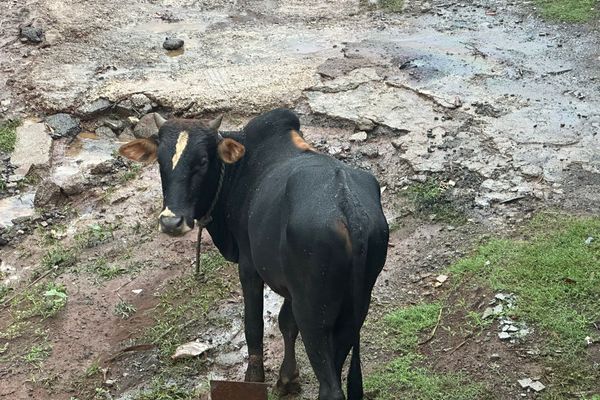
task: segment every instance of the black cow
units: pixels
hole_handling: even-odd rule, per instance
[[[218,134],[220,118],[206,125],[196,120],[176,119],[166,121],[157,115],[160,130],[157,138],[135,140],[121,147],[120,154],[138,161],[159,160],[162,183],[164,207],[159,219],[160,231],[178,236],[193,228],[195,219],[205,221],[215,245],[227,260],[238,263],[245,308],[244,319],[249,361],[245,377],[247,381],[264,381],[263,358],[263,289],[265,283],[285,299],[279,314],[279,326],[284,338],[285,353],[277,386],[281,394],[299,391],[299,378],[295,355],[295,341],[300,331],[309,359],[320,384],[319,400],[345,399],[340,383],[343,364],[352,348],[352,355],[348,377],[348,400],[363,399],[362,377],[359,352],[360,332],[368,310],[372,288],[385,262],[388,242],[388,225],[381,209],[379,184],[371,174],[350,167],[333,158],[319,153],[302,139],[298,117],[289,110],[277,109],[255,118],[240,133]]]

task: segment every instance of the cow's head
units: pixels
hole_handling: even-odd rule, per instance
[[[206,124],[194,119],[178,119],[166,120],[156,113],[155,120],[159,128],[159,135],[146,139],[137,139],[123,145],[118,151],[121,155],[133,160],[147,163],[159,160],[163,194],[163,209],[159,217],[159,231],[175,236],[181,235],[194,228],[194,220],[204,217],[217,193],[217,186],[222,163],[235,163],[244,155],[245,149],[243,145],[230,138],[222,138],[218,133],[221,117]]]

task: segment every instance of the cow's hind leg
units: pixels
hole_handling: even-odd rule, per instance
[[[294,315],[299,326],[307,354],[319,383],[319,400],[344,400],[345,397],[341,388],[341,376],[338,372],[335,363],[335,345],[333,335],[333,326],[336,318],[327,318],[317,311],[323,307],[319,303],[313,307],[306,305],[294,308]],[[328,304],[331,308],[335,309],[335,303],[332,302]],[[305,313],[301,314],[296,310],[304,309]]]
[[[249,353],[248,367],[245,376],[245,380],[249,382],[264,382],[263,343],[263,332],[264,328],[263,315],[263,296],[264,282],[251,265],[240,262],[239,270],[244,300],[244,319],[245,335]]]
[[[295,344],[299,331],[292,310],[291,301],[286,299],[281,308],[279,315],[279,325],[284,341],[284,359],[280,371],[279,378],[277,382],[277,390],[281,396],[291,393],[300,393],[299,372],[297,366],[295,350]]]

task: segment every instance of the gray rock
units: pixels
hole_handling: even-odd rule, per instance
[[[137,115],[137,113],[133,104],[131,100],[127,99],[118,103],[115,107],[115,111],[119,114],[123,116],[132,116]]]
[[[95,132],[98,137],[111,139],[116,138],[116,135],[112,129],[107,126],[101,126],[95,130]]]
[[[158,133],[158,128],[155,122],[154,115],[153,113],[146,115],[142,117],[135,127],[133,133],[136,138],[148,138]]]
[[[42,28],[30,26],[29,26],[21,28],[22,29],[20,33],[21,37],[32,43],[39,43],[43,41],[44,37],[44,33]]]
[[[501,360],[499,359],[501,358],[500,355],[498,353],[494,353],[490,355],[490,360],[495,361]]]
[[[151,105],[152,101],[145,95],[141,93],[136,93],[131,96],[130,99],[133,105],[137,108],[142,108],[146,105]]]
[[[127,142],[135,139],[132,128],[128,127],[125,127],[119,136],[119,140]]]
[[[50,135],[54,138],[71,137],[76,135],[81,132],[80,120],[68,114],[64,113],[59,113],[46,118],[46,123],[51,129]]]
[[[362,131],[370,131],[374,129],[375,127],[375,123],[371,120],[367,118],[359,118],[359,119],[356,124],[357,128]]]
[[[14,150],[11,157],[11,163],[17,167],[13,175],[21,178],[26,176],[32,166],[45,166],[49,164],[50,160],[52,145],[52,140],[44,123],[33,123],[26,120],[22,125],[17,128],[16,133],[17,138]]]
[[[102,123],[107,127],[108,127],[113,130],[118,132],[122,130],[126,124],[122,121],[117,119],[107,119]]]
[[[366,141],[368,137],[366,132],[362,131],[360,132],[358,132],[350,136],[350,141],[362,142]]]
[[[182,39],[172,38],[166,38],[163,44],[163,48],[167,50],[175,50],[179,49],[184,46],[184,42]]]
[[[590,244],[594,241],[594,237],[590,236],[583,242],[587,245],[592,245]]]
[[[84,119],[90,119],[95,117],[101,114],[106,111],[112,107],[112,103],[108,99],[100,98],[93,102],[83,105],[77,109],[77,114]]]
[[[376,158],[380,156],[380,154],[378,148],[375,146],[371,147],[369,147],[361,149],[361,154],[369,158]]]
[[[500,332],[499,334],[498,332],[498,337],[502,340],[506,340],[511,338],[511,335],[507,332]]]
[[[85,190],[86,182],[85,178],[80,174],[78,174],[71,177],[63,183],[61,184],[61,188],[63,193],[68,196],[76,195],[81,193]]]
[[[49,178],[42,181],[38,186],[34,199],[34,205],[41,208],[57,206],[63,205],[66,201],[66,196],[62,193],[61,188],[51,179]]]

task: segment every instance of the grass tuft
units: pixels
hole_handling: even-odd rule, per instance
[[[598,0],[536,0],[536,2],[541,8],[541,14],[547,18],[565,22],[571,22],[575,23],[580,22],[585,22],[590,20],[597,14]]]
[[[432,219],[448,223],[460,224],[465,222],[465,217],[452,203],[448,191],[437,182],[433,180],[429,180],[425,182],[414,184],[408,188],[406,193],[408,198],[413,204],[416,215],[422,217],[433,217]]]
[[[399,12],[403,11],[404,5],[404,0],[380,0],[379,2],[380,6],[388,11],[395,12]]]
[[[20,125],[20,121],[16,120],[9,120],[7,121],[0,122],[0,151],[4,152],[9,153],[13,151],[16,143],[16,128]]]

